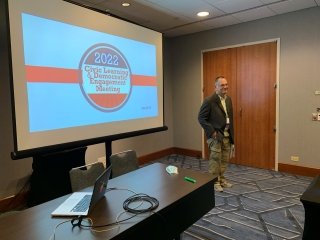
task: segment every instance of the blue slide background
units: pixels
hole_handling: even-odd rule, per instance
[[[132,74],[137,75],[156,76],[156,49],[154,45],[148,44],[103,33],[64,23],[46,19],[22,13],[23,34],[25,65],[63,68],[78,69],[81,58],[85,51],[94,44],[101,43],[109,44],[117,48],[122,52],[129,64]],[[158,99],[156,86],[133,86],[130,97],[124,106],[117,111],[109,112],[104,112],[97,109],[88,103],[83,95],[79,84],[43,83],[26,83],[27,88],[29,115],[29,131],[34,132],[81,126],[150,117],[154,117],[158,115]]]

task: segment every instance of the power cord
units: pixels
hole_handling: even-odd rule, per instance
[[[73,227],[88,228],[92,228],[90,229],[105,227],[115,225],[128,220],[131,219],[139,214],[145,213],[147,212],[151,212],[159,206],[159,203],[157,199],[146,194],[140,193],[139,194],[129,189],[121,188],[110,188],[106,191],[119,190],[123,190],[128,191],[134,193],[134,195],[126,199],[123,204],[124,212],[122,212],[117,216],[116,221],[108,224],[98,225],[94,225],[92,221],[91,220],[91,224],[87,225],[82,223],[83,217],[79,216],[71,220],[71,223]],[[127,218],[120,220],[119,219],[120,215],[126,212],[130,213],[135,214]],[[141,207],[146,201],[150,205],[146,208],[141,208]],[[133,208],[131,205],[138,202],[140,202],[138,205]]]
[[[81,216],[76,217],[70,220],[64,221],[60,223],[55,226],[53,234],[50,236],[49,240],[55,240],[55,233],[58,227],[63,224],[67,222],[71,222],[72,228],[77,227],[85,229],[90,229],[91,231],[98,232],[108,231],[114,229],[114,228],[99,231],[94,229],[105,227],[116,225],[122,222],[124,222],[135,217],[140,214],[148,212],[155,213],[152,211],[159,206],[159,202],[157,199],[146,194],[140,193],[139,194],[131,190],[122,188],[110,188],[106,191],[119,190],[125,190],[134,193],[134,195],[126,199],[123,204],[124,211],[117,215],[116,221],[108,224],[98,225],[94,225],[92,219]],[[133,215],[127,218],[120,220],[118,219],[122,214],[127,212],[128,213],[132,213]],[[148,203],[150,205],[145,208],[140,208],[144,203]],[[82,221],[86,220],[88,224],[83,224]],[[137,206],[132,207],[133,203]],[[135,204],[141,202],[137,205]]]
[[[124,201],[123,206],[124,210],[128,212],[136,214],[140,214],[153,211],[155,209],[159,206],[159,202],[157,199],[146,194],[140,193],[141,194],[136,194],[130,197]],[[146,203],[145,202],[149,204],[149,206],[145,208],[136,208],[138,207],[133,208],[129,205],[131,205],[139,201],[140,202]]]
[[[75,218],[71,220],[72,227],[89,228],[98,228],[110,226],[126,221],[140,214],[148,212],[151,212],[159,206],[159,202],[157,199],[146,194],[140,193],[141,194],[136,194],[126,199],[123,204],[123,207],[126,213],[127,212],[134,214],[134,215],[124,219],[120,220],[118,220],[119,216],[123,213],[118,214],[116,221],[108,224],[98,225],[92,225],[94,224],[86,225],[82,224],[83,217],[80,216]],[[146,202],[150,205],[146,208],[141,208],[142,204]],[[132,209],[131,205],[138,202],[140,202],[138,205],[133,208]],[[114,190],[119,190],[119,189],[111,189]],[[121,189],[120,190],[124,190],[125,189]]]

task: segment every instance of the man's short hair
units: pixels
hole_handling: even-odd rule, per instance
[[[216,85],[220,79],[225,79],[225,77],[223,76],[218,76],[217,78],[216,76],[215,83]]]

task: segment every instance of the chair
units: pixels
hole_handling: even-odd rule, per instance
[[[78,191],[84,188],[94,185],[96,179],[101,175],[105,168],[104,167],[103,163],[99,162],[75,168],[72,168],[69,172],[71,187],[73,192]]]
[[[138,159],[135,151],[133,150],[129,150],[125,151],[113,154],[110,157],[110,162],[112,165],[112,176],[113,178],[129,172],[138,169],[139,167]]]

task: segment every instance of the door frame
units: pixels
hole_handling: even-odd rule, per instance
[[[200,90],[201,102],[203,101],[203,86],[204,88],[203,80],[204,82],[203,75],[203,54],[206,52],[221,50],[229,48],[234,48],[252,45],[254,45],[271,42],[277,42],[276,71],[276,122],[275,147],[275,171],[278,171],[278,158],[279,153],[278,149],[279,143],[279,136],[280,128],[279,130],[280,100],[279,102],[280,96],[280,80],[279,76],[280,64],[280,38],[272,38],[274,39],[269,39],[258,41],[238,44],[225,46],[222,47],[206,49],[201,51],[201,86]],[[204,132],[202,128],[202,135],[201,139],[202,145],[202,158],[204,158],[204,153],[207,146],[206,142],[204,142]]]

